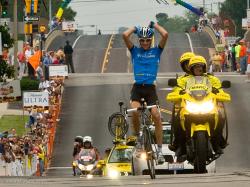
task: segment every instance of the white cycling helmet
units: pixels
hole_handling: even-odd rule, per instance
[[[84,136],[83,139],[83,143],[88,142],[92,143],[92,138],[89,136]]]

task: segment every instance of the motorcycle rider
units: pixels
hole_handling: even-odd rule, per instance
[[[168,38],[168,32],[161,26],[158,23],[150,22],[149,27],[142,27],[138,26],[130,28],[123,33],[123,38],[125,43],[127,47],[131,53],[134,75],[135,82],[131,91],[131,98],[130,96],[131,103],[131,107],[134,108],[141,106],[141,99],[144,98],[148,105],[153,105],[158,103],[158,97],[156,91],[155,81],[157,76],[159,64],[160,64],[160,57],[162,53]],[[158,163],[164,163],[165,160],[162,153],[162,126],[160,114],[157,107],[151,108],[151,112],[156,129],[156,142],[158,146]],[[139,113],[137,112],[132,113],[132,118],[134,134],[137,138],[139,140],[140,138],[140,130]],[[161,37],[160,41],[157,47],[151,47],[152,42],[154,33],[154,29],[160,33]],[[130,37],[134,33],[138,35],[139,41],[140,46],[138,47],[133,44]],[[141,147],[140,142],[138,141],[136,147],[139,148]]]
[[[92,137],[88,136],[84,136],[83,139],[83,146],[80,151],[78,161],[80,161],[81,157],[87,157],[85,156],[89,157],[89,161],[91,161],[94,166],[94,170],[97,164],[99,159],[100,159],[100,155],[99,152],[96,147],[93,147],[92,142]]]
[[[207,69],[207,64],[205,58],[201,56],[195,56],[190,59],[188,66],[189,72],[190,70],[190,75],[185,77],[185,80],[183,77],[182,81],[178,81],[178,85],[179,86],[174,89],[174,93],[179,92],[178,94],[182,94],[188,84],[192,83],[194,76],[202,76],[207,83],[211,85],[212,89],[211,91],[215,94],[217,94],[224,91],[222,90],[220,80],[216,77],[210,74],[206,73]],[[222,116],[223,115],[219,114],[218,128],[217,128],[213,137],[211,141],[215,152],[217,153],[215,154],[223,154],[223,150],[222,149],[226,147],[227,144],[222,134],[225,122],[225,118],[224,120]],[[183,137],[183,135],[182,130],[178,132],[174,131],[176,137],[179,138],[179,142],[177,142],[181,144],[177,145],[173,145],[181,149],[182,149],[182,146],[178,146],[181,145],[185,145],[185,137]],[[221,107],[220,104],[218,104],[219,109],[219,113],[220,113],[222,112],[220,111]],[[170,148],[172,148],[171,145]],[[182,152],[182,150],[179,151]]]
[[[180,106],[177,102],[175,105],[175,109],[177,112],[177,116],[175,116],[175,118],[174,123],[172,120],[172,125],[174,132],[175,136],[174,137],[173,143],[168,145],[169,149],[172,151],[176,151],[178,146],[184,141],[180,139],[184,137],[185,137],[184,131],[182,129],[180,123],[179,116]],[[195,54],[191,52],[186,52],[182,54],[179,60],[179,62],[183,71],[185,72],[185,74],[177,78],[177,84],[180,85],[183,83],[181,82],[185,82],[187,77],[190,75],[190,71],[188,67],[190,59],[195,56]],[[180,90],[179,89],[178,87],[175,87],[173,91],[174,93],[176,90],[177,94],[178,94]]]
[[[73,156],[73,162],[77,160],[78,160],[80,151],[81,151],[81,149],[83,146],[83,137],[81,136],[76,136],[74,140]],[[74,177],[75,175],[76,177],[76,167],[73,163],[72,168]]]

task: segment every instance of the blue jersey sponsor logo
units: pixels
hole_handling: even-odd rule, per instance
[[[142,49],[144,48],[139,48],[135,46],[131,49],[131,51],[132,61],[134,73],[134,78],[136,83],[141,84],[153,84],[156,79],[160,61],[160,56],[162,52],[162,49],[157,47],[151,48],[147,50]]]

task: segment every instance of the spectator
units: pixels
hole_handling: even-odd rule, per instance
[[[56,53],[58,57],[59,55],[59,64],[64,64],[65,59],[64,61],[65,57],[65,55],[63,49],[63,47],[60,47],[57,52],[58,53]]]
[[[39,84],[39,90],[43,91],[49,88],[50,86],[50,82],[43,77],[41,77],[41,80]]]
[[[25,69],[25,61],[26,61],[24,52],[19,52],[17,55],[17,59],[19,66],[19,79],[21,79],[23,77]]]
[[[10,134],[8,134],[8,136],[12,137],[15,136],[13,137],[17,136],[16,131],[16,129],[14,128],[12,128]]]
[[[236,64],[236,54],[235,50],[236,44],[233,44],[232,48],[231,49],[231,71],[237,71]]]
[[[41,79],[43,79],[41,78],[45,76],[44,75],[42,66],[42,62],[40,62],[40,64],[37,68],[36,70],[37,78],[39,81],[42,81]]]
[[[34,78],[34,70],[30,63],[29,64],[29,59],[34,53],[33,49],[31,48],[29,43],[27,41],[26,45],[25,56],[26,62],[28,69],[28,74],[30,78]]]
[[[60,64],[59,59],[60,61],[60,56],[59,58],[58,54],[55,54],[53,60],[53,64],[55,65],[59,65]]]
[[[236,46],[235,45],[235,50],[236,64],[237,72],[240,72],[240,52],[241,46],[238,42]]]
[[[221,72],[222,71],[221,64],[222,60],[223,60],[221,56],[217,51],[216,54],[213,55],[212,60],[213,72]]]
[[[245,43],[244,39],[243,41],[242,39],[240,42],[241,48],[240,46],[240,51],[239,55],[240,59],[240,72],[243,76],[244,75],[246,71],[247,61],[247,49]]]
[[[49,54],[45,52],[44,51],[45,55],[44,53],[43,64],[45,72],[45,79],[48,80],[49,80],[49,65],[53,64],[52,63],[52,59],[50,55],[51,54]]]
[[[71,73],[75,73],[73,62],[72,58],[73,50],[72,46],[69,44],[69,41],[66,41],[66,45],[64,46],[65,60],[68,67],[68,71],[70,72],[71,70]]]

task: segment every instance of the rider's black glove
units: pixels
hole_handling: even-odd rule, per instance
[[[149,26],[148,27],[153,29],[155,24],[153,21],[150,21]]]
[[[185,90],[181,90],[179,93],[180,95],[184,95],[186,93]]]
[[[217,88],[213,87],[212,88],[212,93],[216,94],[220,92],[219,91]]]

